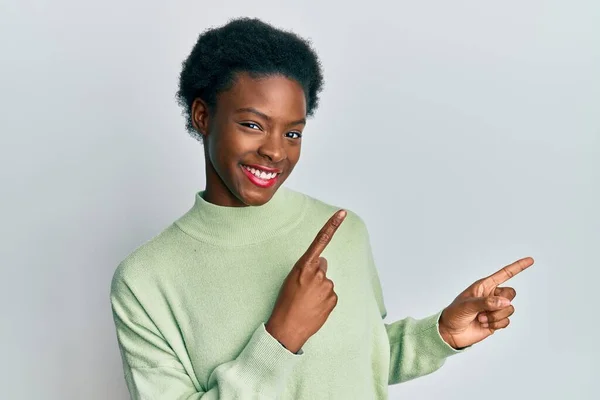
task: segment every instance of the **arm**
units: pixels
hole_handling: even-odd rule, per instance
[[[186,369],[154,323],[134,293],[131,286],[119,274],[115,274],[111,290],[111,303],[127,386],[132,400],[160,399],[179,400],[238,399],[276,398],[282,390],[293,367],[303,355],[301,351],[297,356],[286,349],[265,330],[264,324],[259,325],[240,354],[235,359],[220,365],[211,373],[207,388],[201,386],[190,367]]]
[[[435,314],[419,320],[410,317],[388,324],[384,324],[388,335],[390,346],[390,363],[388,384],[391,385],[403,382],[432,373],[441,367],[448,356],[465,351],[465,349],[457,350],[444,341],[439,332],[439,320],[442,310]],[[377,269],[375,265],[367,229],[363,222],[363,238],[368,256],[368,267],[373,293],[376,298],[382,320],[386,317],[387,313]]]
[[[396,384],[429,374],[439,369],[444,364],[446,357],[464,351],[454,349],[443,340],[439,332],[439,322],[441,311],[433,315],[419,320],[409,317],[390,324],[385,324],[390,343],[390,367],[388,385]]]

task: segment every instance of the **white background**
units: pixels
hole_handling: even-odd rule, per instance
[[[511,325],[465,353],[452,358],[436,373],[390,388],[391,399],[593,399],[592,379],[598,376],[598,293],[600,238],[600,6],[597,1],[394,1],[342,2],[306,1],[290,3],[259,1],[5,1],[0,6],[0,67],[1,287],[2,399],[127,399],[108,296],[111,276],[119,261],[190,208],[196,191],[204,188],[202,147],[184,131],[184,120],[174,98],[180,66],[201,31],[239,16],[255,16],[311,39],[323,62],[326,84],[319,109],[305,131],[302,158],[286,185],[325,201],[354,210],[367,221],[389,312],[388,322],[409,316],[424,317],[444,307],[470,283],[521,257],[534,256],[536,265],[511,281],[518,293]]]

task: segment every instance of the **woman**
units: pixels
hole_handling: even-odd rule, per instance
[[[300,158],[301,141],[307,118],[315,112],[323,81],[319,60],[307,41],[255,19],[236,19],[222,27],[202,33],[182,68],[178,98],[186,114],[188,131],[205,145],[206,189],[195,194],[194,206],[157,236],[134,251],[117,268],[112,282],[111,301],[128,389],[133,399],[387,399],[387,386],[430,373],[441,367],[445,359],[508,325],[515,290],[496,286],[533,263],[531,258],[523,259],[470,286],[442,311],[421,320],[410,318],[385,324],[386,309],[364,222],[351,210],[343,210],[282,186]]]

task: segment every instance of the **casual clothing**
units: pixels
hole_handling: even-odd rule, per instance
[[[270,201],[262,206],[225,207],[206,202],[198,191],[192,208],[158,235],[135,250],[117,268],[112,281],[111,301],[127,386],[133,399],[187,400],[206,399],[387,399],[388,386],[431,373],[441,367],[447,357],[458,352],[442,340],[438,329],[439,312],[424,319],[407,318],[388,324],[383,322],[386,310],[365,224],[359,216],[350,210],[322,255],[328,260],[327,276],[334,282],[339,301],[321,329],[306,342],[298,354],[290,353],[264,329],[284,280],[324,224],[338,208],[283,186],[279,188]]]

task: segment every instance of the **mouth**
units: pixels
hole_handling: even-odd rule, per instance
[[[255,165],[247,165],[241,164],[242,170],[251,182],[255,185],[262,188],[267,188],[273,186],[276,182],[281,171],[268,168],[263,168],[259,166]]]

